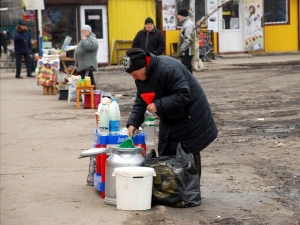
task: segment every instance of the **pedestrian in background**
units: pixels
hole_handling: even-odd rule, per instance
[[[98,45],[98,41],[95,34],[93,33],[92,32],[92,28],[88,25],[83,25],[81,31],[81,39],[77,46],[74,53],[74,57],[76,62],[76,70],[80,73],[82,80],[83,78],[84,80],[85,76],[89,76],[91,79],[91,84],[94,85],[96,90],[96,85],[95,80],[93,75],[93,71],[97,71],[98,69],[97,57]]]
[[[131,136],[134,130],[139,128],[144,121],[144,114],[146,110],[156,114],[159,118],[159,135],[158,152],[160,156],[176,156],[176,152],[178,143],[183,143],[193,154],[196,167],[200,178],[201,174],[201,161],[200,152],[216,139],[218,131],[212,115],[210,107],[204,91],[199,83],[190,71],[184,65],[173,58],[168,56],[156,56],[150,53],[145,54],[142,49],[136,48],[127,51],[124,57],[124,66],[126,70],[134,79],[137,90],[135,101],[127,122],[128,136]],[[155,92],[155,96],[153,102],[148,105],[142,99],[141,94],[148,92]]]
[[[188,11],[187,9],[180,9],[177,14],[177,17],[179,21],[182,25],[180,32],[180,34],[178,44],[178,54],[181,58],[181,63],[185,65],[192,74],[192,59],[195,54],[195,29],[194,25],[189,16]]]
[[[7,46],[11,44],[10,38],[6,31],[3,31],[1,35],[1,47],[3,47],[3,50],[4,54],[7,54]]]
[[[20,76],[21,72],[22,57],[24,57],[25,62],[27,70],[27,77],[36,77],[32,75],[32,59],[30,54],[32,53],[32,45],[29,30],[24,21],[20,20],[14,32],[14,45],[16,57],[16,76],[14,76],[18,79],[22,79],[24,77]]]
[[[148,17],[145,21],[145,25],[144,28],[137,33],[133,41],[132,48],[140,48],[145,52],[150,52],[153,54],[158,55],[162,55],[165,50],[165,40],[163,35],[161,31],[157,29],[154,25],[154,22],[152,18]]]

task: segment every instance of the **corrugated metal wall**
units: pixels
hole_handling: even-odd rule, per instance
[[[144,27],[144,22],[147,17],[151,17],[154,21],[155,25],[156,23],[155,0],[108,0],[108,14],[109,42],[109,46],[111,58],[111,64],[117,64],[117,60],[116,49],[115,44],[116,40],[133,40],[137,32]],[[130,47],[130,44],[127,44],[126,47]]]
[[[265,46],[265,52],[278,52],[293,51],[297,51],[299,50],[298,41],[299,40],[298,27],[299,20],[298,15],[299,6],[298,5],[298,0],[290,0],[290,24],[278,25],[266,25],[264,28],[264,32],[265,40],[264,38]]]
[[[166,55],[170,55],[171,54],[170,45],[172,43],[178,43],[179,36],[180,30],[167,30],[169,31],[165,31],[166,48],[166,52],[165,50]]]

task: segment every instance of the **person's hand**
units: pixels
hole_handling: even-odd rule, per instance
[[[85,36],[81,36],[82,41],[83,40],[87,39],[87,37]]]
[[[153,113],[156,113],[157,111],[157,109],[154,103],[152,103],[147,106],[147,110]]]
[[[130,137],[136,128],[132,125],[131,124],[128,128],[127,132],[128,136],[129,137]],[[136,134],[135,132],[134,136],[134,138]]]

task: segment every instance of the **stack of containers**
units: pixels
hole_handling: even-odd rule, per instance
[[[110,135],[115,136],[120,134],[121,119],[121,115],[118,103],[117,102],[116,98],[112,98],[112,102],[108,105],[107,103],[108,103],[107,99],[103,98],[102,98],[100,103],[98,106],[98,133],[101,135],[106,135],[104,136]]]

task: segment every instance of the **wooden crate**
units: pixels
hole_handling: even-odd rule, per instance
[[[57,88],[52,86],[48,87],[43,86],[43,95],[56,95],[57,93]]]

